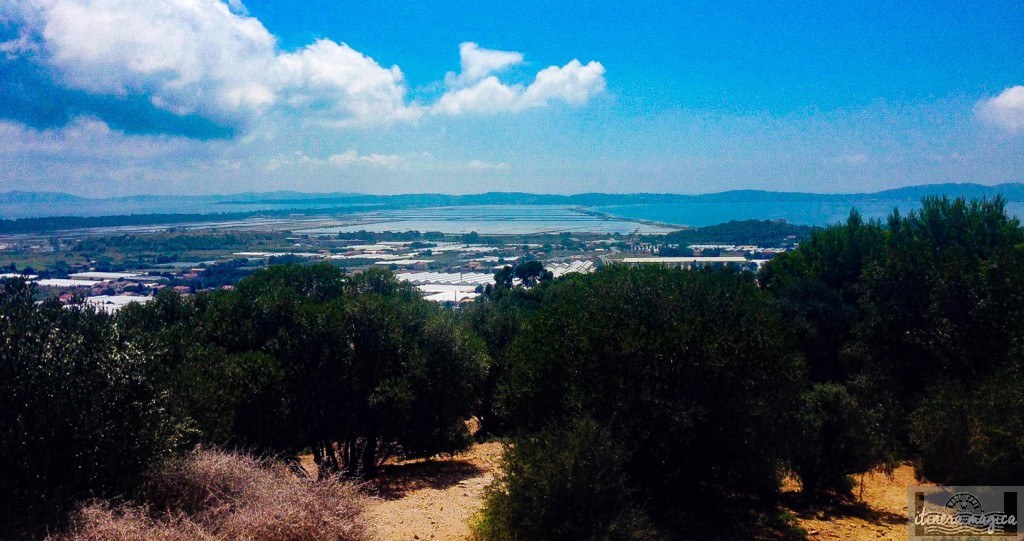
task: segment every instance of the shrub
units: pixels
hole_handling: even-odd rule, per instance
[[[132,492],[151,463],[169,454],[176,446],[179,428],[166,413],[164,396],[155,385],[153,356],[129,336],[124,336],[107,315],[84,308],[66,309],[53,300],[34,306],[32,290],[21,281],[7,281],[0,292],[0,410],[0,534],[15,534],[59,520],[75,502],[85,498],[113,496]]]
[[[116,507],[100,502],[85,506],[75,515],[72,529],[52,541],[119,541],[125,539],[151,539],[173,541],[224,541],[242,539],[253,541],[362,541],[371,539],[368,525],[362,515],[365,498],[354,485],[333,480],[316,482],[295,478],[280,465],[262,461],[243,455],[206,451],[199,451],[183,459],[173,461],[158,471],[149,481],[145,494],[151,505],[144,507],[127,505]]]
[[[649,519],[637,503],[625,470],[626,456],[609,431],[591,420],[580,420],[565,428],[551,426],[537,434],[518,438],[507,450],[503,460],[503,474],[487,489],[485,506],[474,528],[475,537],[481,541],[544,540],[572,539],[581,541],[594,540],[617,541],[653,539],[657,537]]]
[[[871,469],[877,465],[894,462],[884,451],[891,448],[884,419],[885,401],[876,394],[870,400],[862,385],[827,384],[814,384],[805,395],[804,404],[796,427],[798,436],[793,443],[792,468],[800,478],[803,492],[812,495],[828,492],[844,496],[854,487],[850,475]]]
[[[1024,372],[1018,364],[993,373],[973,389],[951,382],[940,384],[931,389],[912,417],[912,432],[914,441],[919,447],[918,473],[930,480],[945,484],[972,485],[1013,485],[1024,479],[1024,463],[1021,459],[1024,454]]]

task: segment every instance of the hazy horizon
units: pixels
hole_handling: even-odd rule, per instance
[[[782,195],[790,194],[795,195],[846,196],[874,195],[890,191],[919,188],[925,189],[943,186],[978,186],[989,188],[1012,185],[1024,185],[1022,181],[1011,181],[1003,183],[987,184],[972,182],[957,182],[926,184],[900,185],[874,191],[854,192],[797,191],[782,191],[767,189],[751,189],[741,188],[719,191],[697,192],[603,192],[561,192],[553,191],[543,192],[508,190],[495,190],[483,192],[451,192],[417,191],[390,193],[324,191],[307,191],[286,189],[259,191],[231,191],[197,194],[175,193],[170,194],[152,193],[138,193],[110,196],[86,195],[65,191],[39,191],[19,189],[0,190],[0,196],[20,193],[46,195],[65,195],[89,199],[110,199],[140,197],[186,197],[211,198],[241,196],[261,196],[279,194],[290,194],[310,196],[358,197],[439,196],[479,196],[491,194],[518,194],[542,196],[570,197],[588,195],[630,196],[637,195],[672,196],[695,197],[736,192],[759,192]]]

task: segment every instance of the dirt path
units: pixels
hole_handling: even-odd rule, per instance
[[[367,512],[379,539],[385,541],[426,540],[465,541],[470,535],[469,522],[481,507],[485,487],[491,482],[500,462],[502,447],[500,443],[477,444],[466,452],[450,458],[425,461],[410,461],[391,466],[372,484],[376,494]],[[915,480],[912,467],[905,465],[895,470],[892,479],[881,473],[869,473],[855,478],[858,484],[852,493],[863,496],[863,500],[828,506],[801,504],[793,482],[783,487],[791,503],[789,508],[806,531],[808,541],[852,541],[905,540],[907,536],[907,487],[920,483]]]
[[[373,484],[377,494],[368,510],[369,519],[375,527],[378,538],[384,541],[427,540],[466,540],[470,534],[469,523],[482,504],[484,489],[491,481],[500,461],[503,446],[499,443],[482,443],[474,446],[466,452],[450,458],[428,461],[411,461],[389,466]]]
[[[923,484],[915,479],[913,468],[907,464],[896,468],[891,479],[882,473],[874,472],[855,477],[857,484],[852,492],[856,496],[862,495],[862,500],[839,505],[807,507],[796,505],[791,507],[801,526],[808,531],[808,540],[836,540],[851,541],[904,540],[908,538],[907,490],[910,486]],[[788,485],[784,490],[792,491],[796,488]]]

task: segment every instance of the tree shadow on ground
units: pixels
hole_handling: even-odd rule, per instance
[[[877,526],[884,526],[905,525],[908,519],[906,515],[873,508],[863,501],[859,501],[852,497],[811,498],[797,492],[783,493],[782,504],[799,518],[806,519],[826,520],[830,521],[856,518]]]
[[[410,492],[425,489],[431,489],[442,490],[453,486],[462,481],[483,475],[485,471],[468,460],[455,460],[431,460],[391,465],[386,466],[370,484],[375,495],[387,500],[394,500],[402,498]]]

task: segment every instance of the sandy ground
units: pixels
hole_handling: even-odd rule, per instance
[[[372,484],[371,491],[377,492],[368,509],[369,519],[374,526],[378,538],[383,541],[425,540],[466,540],[470,534],[469,523],[482,504],[484,489],[492,480],[501,458],[502,448],[501,443],[491,442],[476,445],[464,453],[448,458],[423,461],[411,461],[390,465]]]
[[[855,501],[828,506],[815,506],[807,507],[796,504],[790,507],[807,533],[808,540],[841,540],[845,541],[884,540],[906,540],[908,536],[908,495],[907,490],[910,486],[926,484],[915,479],[913,467],[904,465],[894,470],[891,478],[880,472],[871,472],[853,478],[858,482],[853,491]],[[796,488],[793,483],[787,483],[783,490],[792,493]]]
[[[500,462],[502,447],[501,443],[482,443],[463,453],[449,458],[403,462],[389,466],[369,487],[375,494],[367,511],[380,541],[435,540],[465,541],[470,535],[469,523],[481,507],[484,489],[492,480]],[[806,505],[797,493],[798,485],[790,480],[784,486],[787,506],[807,533],[808,541],[852,541],[905,540],[907,536],[907,487],[917,484],[912,466],[904,465],[895,470],[891,478],[882,473],[871,472],[855,478],[854,501],[829,505]]]

